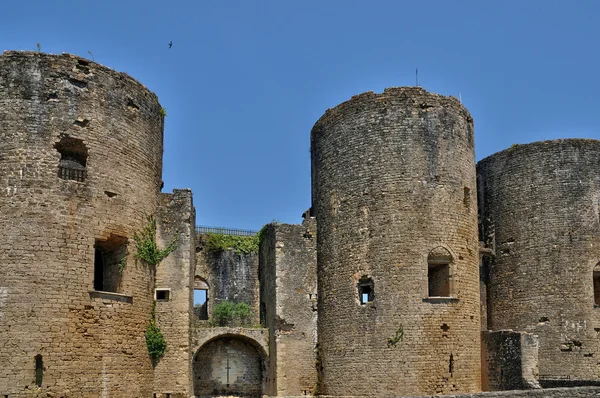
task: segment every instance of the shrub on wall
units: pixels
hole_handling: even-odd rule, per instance
[[[207,248],[208,251],[214,252],[218,252],[226,250],[233,250],[238,254],[242,254],[257,253],[259,248],[259,243],[258,236],[242,236],[208,233]]]
[[[169,254],[176,249],[176,237],[163,249],[159,249],[156,242],[156,221],[153,216],[148,216],[148,224],[139,232],[134,232],[134,240],[136,244],[136,250],[135,257],[141,259],[147,263],[156,266]]]
[[[250,306],[244,303],[235,303],[228,301],[223,301],[214,306],[210,322],[211,326],[249,326],[250,324],[252,313]]]

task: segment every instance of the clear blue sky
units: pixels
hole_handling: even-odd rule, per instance
[[[419,83],[429,91],[461,97],[475,119],[477,160],[517,143],[567,137],[600,138],[600,1],[517,0],[513,1],[364,1],[342,0],[287,1],[215,0],[173,1],[60,1],[4,1],[0,29],[1,49],[35,50],[38,41],[44,52],[58,53],[67,52],[87,57],[90,50],[97,62],[133,76],[157,94],[168,115],[165,128],[164,169],[165,193],[175,188],[192,188],[199,224],[255,229],[273,220],[298,224],[302,212],[310,206],[310,169],[309,136],[312,125],[328,109],[363,91],[380,91],[389,86],[415,85],[415,68],[419,68]]]

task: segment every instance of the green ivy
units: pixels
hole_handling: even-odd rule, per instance
[[[249,326],[250,324],[252,313],[250,306],[244,303],[235,303],[228,301],[223,301],[214,306],[209,324],[213,326]]]
[[[255,236],[242,236],[212,233],[207,233],[208,238],[206,241],[206,247],[209,252],[219,252],[227,250],[234,250],[238,255],[243,254],[258,253],[260,245],[263,241],[266,234],[266,229],[267,225],[264,225]]]
[[[147,327],[145,334],[146,343],[148,351],[154,362],[165,354],[167,346],[166,342],[162,333],[156,324],[155,304],[154,302],[152,310],[151,319]]]
[[[147,263],[156,266],[169,254],[176,249],[176,237],[170,242],[165,249],[159,249],[156,243],[156,221],[153,216],[148,216],[148,224],[139,233],[135,232],[134,235],[134,240],[136,244],[136,250],[135,257],[141,259]]]

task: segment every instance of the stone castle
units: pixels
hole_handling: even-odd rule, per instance
[[[465,393],[465,397],[600,397],[600,327],[600,140],[567,139],[515,146],[475,163],[473,118],[457,99],[430,93],[419,87],[389,88],[381,94],[365,93],[326,111],[311,131],[312,203],[301,225],[269,224],[261,231],[258,251],[211,250],[209,235],[196,232],[196,212],[189,189],[161,194],[164,112],[155,95],[129,76],[76,56],[10,51],[0,55],[0,397],[92,397],[289,396],[424,396]],[[137,258],[135,236],[147,226],[149,214],[155,218],[159,248],[175,242],[175,249],[156,266]],[[245,303],[252,310],[247,323],[214,326],[213,309],[225,302]],[[160,329],[168,347],[160,358],[150,357],[145,336],[150,321]],[[205,291],[207,302],[194,309],[194,291]]]

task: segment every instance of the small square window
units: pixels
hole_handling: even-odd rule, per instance
[[[155,297],[156,301],[158,301],[165,302],[170,300],[170,289],[156,289],[155,292]]]

